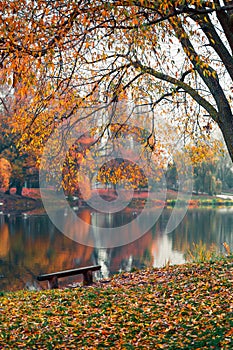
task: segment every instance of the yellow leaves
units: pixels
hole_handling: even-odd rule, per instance
[[[184,39],[188,37],[186,33],[184,32],[182,32],[180,36],[181,39]]]
[[[135,188],[135,189],[141,186],[147,185],[147,179],[143,173],[143,169],[141,169],[139,165],[134,163],[127,160],[120,159],[116,159],[105,164],[100,169],[97,176],[97,181],[104,183],[118,184],[126,188],[126,189]]]
[[[211,76],[215,78],[217,77],[216,72],[217,71],[213,71],[208,69],[204,69],[203,72],[203,76],[206,77],[211,77]]]
[[[203,163],[201,162],[206,162],[214,164],[217,158],[221,154],[222,144],[218,141],[214,142],[210,145],[202,141],[200,141],[195,145],[187,145],[186,147],[186,151],[188,151],[192,164],[193,165],[197,165]]]
[[[160,6],[160,9],[165,12],[169,9],[171,5],[169,1],[163,1]]]
[[[211,73],[212,77],[217,78],[217,74],[215,70],[214,69]]]

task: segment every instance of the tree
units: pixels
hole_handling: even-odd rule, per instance
[[[0,52],[1,77],[3,83],[12,86],[14,118],[14,131],[21,133],[19,148],[36,152],[38,156],[49,136],[59,122],[68,119],[83,107],[92,106],[99,108],[103,103],[110,104],[118,101],[120,95],[124,93],[132,99],[135,105],[147,105],[151,111],[173,115],[174,124],[186,137],[190,135],[197,138],[210,136],[214,123],[220,128],[229,153],[233,161],[233,118],[232,114],[233,56],[233,5],[232,1],[209,1],[197,0],[177,1],[173,0],[157,1],[144,0],[104,1],[53,1],[43,0],[30,2],[13,0],[2,2]],[[153,134],[154,118],[151,113],[151,131]],[[114,115],[110,115],[106,123],[106,129]]]
[[[66,156],[62,171],[62,184],[58,183],[58,186],[62,185],[63,190],[70,196],[75,194],[79,196],[80,199],[89,199],[91,195],[91,185],[88,175],[91,173],[93,166],[85,167],[85,172],[86,173],[80,171],[80,167],[84,165],[83,162],[86,157],[87,157],[90,147],[95,143],[95,139],[89,134],[83,135],[71,146],[67,155]],[[82,187],[82,191],[80,190]]]
[[[23,184],[24,185],[26,181],[31,183],[34,182],[38,182],[38,170],[36,167],[36,157],[31,151],[30,153],[21,151],[17,145],[20,140],[21,136],[21,132],[12,132],[13,114],[12,109],[12,99],[8,90],[3,98],[0,99],[0,116],[1,120],[0,131],[0,153],[2,158],[0,160],[0,169],[2,181],[2,186],[6,193],[10,194],[10,188],[15,187],[17,195],[22,195]],[[3,91],[0,92],[3,94]]]
[[[170,189],[177,189],[178,187],[178,182],[177,184],[178,178],[177,169],[175,165],[171,163],[169,163],[167,168],[166,175],[167,187]]]
[[[99,170],[97,177],[97,181],[107,184],[112,184],[115,189],[116,185],[117,185],[127,189],[138,189],[142,187],[148,187],[148,180],[140,167],[136,163],[136,165],[132,162],[128,160],[121,158],[117,158],[104,164]]]
[[[225,151],[223,155],[223,156],[219,158],[219,160],[217,164],[217,177],[221,180],[222,184],[223,190],[228,190],[233,188],[233,170],[232,163],[229,156]]]
[[[11,165],[8,160],[7,160],[4,158],[0,158],[0,188],[4,189],[4,191],[8,190],[10,184],[10,180],[12,169]]]
[[[209,147],[211,146],[206,144],[202,141],[200,141],[194,146],[187,146],[186,149],[189,154],[191,161],[193,165],[193,170],[194,188],[197,194],[199,192],[204,192],[210,195],[217,194],[221,193],[221,182],[218,177],[218,163],[222,156],[219,145],[219,143],[215,143],[214,147]]]

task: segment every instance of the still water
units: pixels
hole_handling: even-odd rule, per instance
[[[189,209],[185,217],[175,230],[170,233],[165,233],[164,228],[171,213],[168,209],[164,210],[152,228],[138,239],[128,244],[113,248],[93,248],[93,239],[87,229],[87,225],[76,227],[70,226],[64,213],[58,214],[64,217],[64,227],[69,233],[69,237],[61,233],[52,223],[47,215],[0,216],[0,290],[16,290],[25,288],[36,283],[36,276],[41,273],[46,273],[83,266],[101,264],[101,273],[97,274],[97,278],[107,278],[111,275],[123,271],[129,271],[133,269],[153,266],[159,268],[168,262],[172,264],[180,264],[186,262],[186,254],[193,244],[202,242],[209,248],[214,245],[223,252],[222,242],[227,242],[233,251],[233,208],[227,209],[220,209]],[[129,220],[129,212],[113,213],[109,219],[109,214],[94,213],[87,209],[83,209],[78,214],[84,222],[89,223],[93,222],[100,227],[106,225],[110,227],[120,226]],[[90,238],[90,246],[81,244],[72,240],[72,230],[78,230],[87,243]],[[73,277],[68,280],[58,280],[65,285],[77,281],[77,277]],[[46,288],[46,284],[41,284],[42,288]]]

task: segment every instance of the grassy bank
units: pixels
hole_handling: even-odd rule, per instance
[[[220,207],[232,207],[233,205],[233,200],[223,199],[214,197],[210,198],[202,198],[196,199],[198,198],[193,197],[193,199],[187,201],[183,200],[169,199],[166,201],[166,206],[169,207],[174,207],[176,204],[181,207],[187,205],[188,202],[189,207],[213,207],[211,208]]]
[[[148,193],[145,191],[141,191],[135,192],[132,199],[130,194],[129,198],[126,190],[125,197],[123,196],[121,200],[125,201],[125,205],[129,209],[143,209],[146,203],[150,207],[164,207],[173,208],[176,204],[181,207],[189,205],[189,207],[229,207],[233,206],[233,200],[199,194],[200,195],[193,194],[191,199],[185,199],[185,194],[183,199],[177,199],[178,192],[173,190],[167,190],[166,193],[160,192],[151,193],[151,196],[148,201]],[[13,188],[10,195],[0,192],[0,210],[5,214],[11,213],[14,214],[19,214],[23,212],[28,212],[32,214],[43,214],[44,212],[43,204],[41,198],[39,189],[23,189],[23,196],[16,196]],[[48,206],[48,202],[53,207],[59,208],[59,203],[63,208],[64,204],[63,201],[59,202],[59,197],[58,198],[54,197],[54,191],[48,189],[46,197]],[[115,192],[112,190],[105,190],[101,189],[99,193],[103,198],[104,200],[109,201],[113,200],[117,198]],[[69,203],[72,206],[79,206],[79,200],[70,200]],[[94,200],[94,195],[97,190],[93,191],[93,198]],[[98,197],[97,202],[98,204]]]
[[[233,258],[223,259],[208,263],[195,263],[156,269],[152,269],[119,275],[109,281],[101,282],[91,287],[37,292],[21,291],[14,293],[5,293],[0,296],[0,348],[13,349],[131,349],[231,349],[233,345]]]
[[[227,198],[221,198],[216,196],[212,196],[205,194],[192,194],[191,199],[177,199],[177,193],[174,191],[168,190],[167,193],[166,205],[169,207],[174,207],[177,203],[177,205],[182,206],[189,204],[189,207],[228,207],[233,206],[233,201],[231,197]]]

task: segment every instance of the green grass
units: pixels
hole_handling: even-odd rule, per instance
[[[214,196],[212,196],[205,194],[192,194],[191,199],[191,205],[195,205],[199,207],[208,207],[229,206],[233,206],[233,200],[229,199],[225,199]],[[183,206],[187,204],[187,200],[185,198],[183,199],[177,200],[177,198],[178,192],[170,190],[168,190],[167,193],[167,201],[166,199],[167,206],[173,207],[177,204],[182,207]]]
[[[95,286],[82,288],[34,292],[22,291],[11,293],[1,293],[0,298],[0,348],[11,349],[158,349],[233,349],[233,343],[233,287],[233,258],[223,258],[209,262],[193,263],[177,266],[169,266],[159,269],[150,269],[117,275],[109,282],[103,283],[98,282]]]
[[[190,206],[191,205],[195,205],[199,207],[213,207],[225,206],[223,207],[233,206],[233,200],[230,200],[213,197],[214,198],[200,198],[192,197],[191,201],[189,201]],[[166,202],[167,206],[174,207],[176,204],[181,207],[187,205],[187,201],[186,200],[174,199],[167,199]]]

